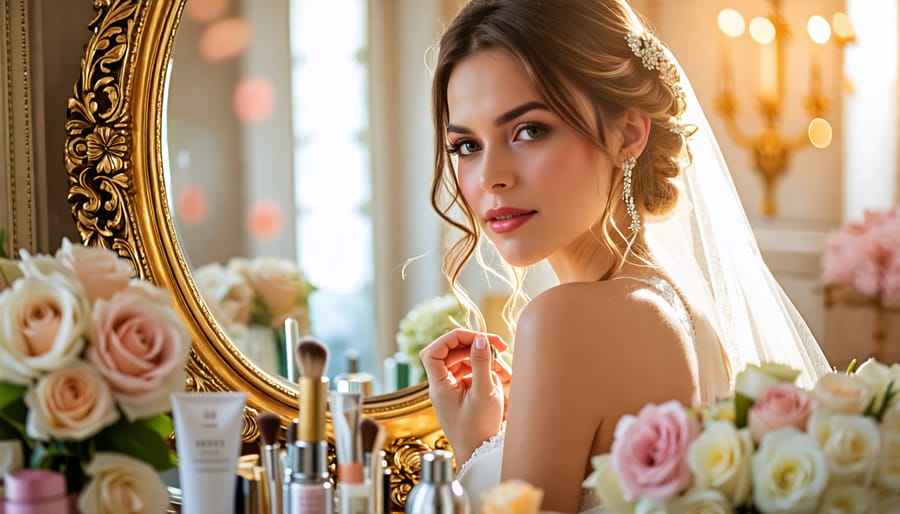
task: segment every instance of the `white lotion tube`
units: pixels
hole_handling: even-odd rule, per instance
[[[241,392],[172,393],[171,400],[173,410],[182,500],[181,513],[186,514],[217,514],[234,512],[235,484],[238,457],[240,453],[243,421],[243,411],[246,401],[246,394]]]

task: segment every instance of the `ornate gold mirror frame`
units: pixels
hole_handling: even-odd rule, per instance
[[[243,440],[250,442],[259,437],[254,417],[261,411],[278,413],[286,421],[298,415],[297,389],[266,374],[237,351],[215,321],[199,293],[177,237],[168,202],[162,138],[168,65],[185,0],[93,0],[96,15],[89,25],[91,34],[68,108],[66,155],[70,202],[79,233],[86,244],[110,248],[133,261],[140,276],[169,289],[179,312],[192,334],[193,346],[188,366],[188,389],[199,391],[235,390],[247,392],[248,401],[244,416]],[[425,384],[402,391],[366,399],[363,412],[381,422],[387,431],[386,455],[393,470],[392,483],[394,506],[401,507],[418,477],[420,453],[448,446],[431,408]]]

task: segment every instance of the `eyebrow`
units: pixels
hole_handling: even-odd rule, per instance
[[[499,126],[509,122],[526,113],[532,110],[538,109],[549,110],[547,106],[543,103],[538,101],[530,101],[512,109],[494,119],[494,126]],[[447,130],[448,132],[452,132],[466,134],[471,134],[474,132],[467,128],[449,123]]]

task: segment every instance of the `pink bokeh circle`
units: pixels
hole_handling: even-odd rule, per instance
[[[196,186],[187,186],[179,192],[177,199],[177,210],[180,222],[188,226],[198,224],[206,220],[208,209],[207,193],[202,187]]]
[[[268,119],[273,112],[275,104],[275,87],[271,80],[261,76],[252,76],[243,79],[236,85],[233,94],[233,110],[238,119],[245,123],[259,123]]]
[[[201,34],[198,43],[197,51],[201,58],[211,63],[221,62],[232,58],[238,55],[246,49],[250,43],[253,33],[251,25],[242,18],[230,17],[216,21],[205,28]]]
[[[246,221],[248,230],[252,236],[259,240],[264,241],[275,239],[281,234],[284,222],[284,215],[283,210],[277,203],[267,200],[260,200],[251,206],[248,212]]]
[[[190,0],[186,2],[184,9],[184,16],[193,21],[198,22],[207,22],[219,17],[227,10],[228,4],[228,0]]]

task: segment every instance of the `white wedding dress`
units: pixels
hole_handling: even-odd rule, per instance
[[[478,512],[484,494],[500,482],[501,469],[504,446],[504,431],[501,432],[482,444],[460,468],[458,478],[474,506],[474,512]],[[728,378],[715,373],[703,375],[703,370],[714,369],[714,362],[723,363],[721,351],[698,344],[696,350],[698,365],[701,376],[696,388],[695,402],[709,402],[715,399],[715,393],[729,390]],[[689,310],[673,285],[660,278],[644,278],[628,277],[644,284],[648,290],[662,297],[673,310],[674,314],[692,336],[696,333]],[[591,489],[582,489],[578,512],[597,514],[606,512]]]

